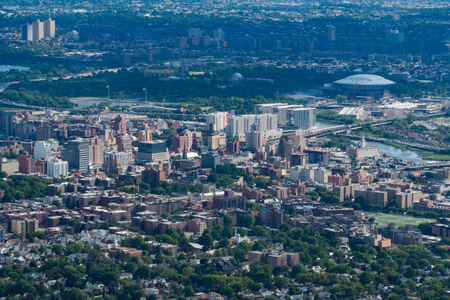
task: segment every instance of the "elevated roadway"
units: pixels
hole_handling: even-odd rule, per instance
[[[376,126],[380,126],[390,124],[394,121],[392,120],[384,120],[380,121],[376,121],[366,122],[358,124],[352,125],[339,125],[319,130],[305,134],[304,137],[309,138],[319,137],[323,137],[331,134],[335,134],[344,133],[349,134],[351,131],[360,129],[367,125]]]

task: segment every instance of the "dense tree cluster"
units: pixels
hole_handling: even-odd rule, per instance
[[[50,181],[36,177],[17,175],[8,177],[6,181],[2,180],[0,182],[0,190],[4,190],[5,194],[2,200],[4,202],[14,202],[15,200],[28,199],[33,199],[44,196],[47,190],[47,184],[51,183]]]
[[[168,80],[150,76],[145,78],[142,70],[135,69],[129,70],[123,69],[116,73],[110,72],[104,72],[88,77],[75,78],[64,80],[36,81],[24,81],[16,85],[10,86],[4,95],[6,99],[16,102],[24,101],[28,104],[59,107],[71,107],[70,102],[64,97],[104,97],[106,93],[106,86],[110,85],[111,97],[117,99],[126,98],[143,98],[142,88],[147,88],[149,100],[158,102],[165,97],[168,102],[179,103],[196,103],[196,107],[211,106],[216,110],[223,111],[234,109],[238,113],[247,113],[252,112],[255,104],[277,101],[293,102],[294,100],[277,95],[281,92],[287,92],[298,89],[307,89],[320,86],[327,82],[337,79],[336,75],[329,75],[317,74],[314,70],[298,69],[286,69],[270,67],[248,68],[235,69],[224,67],[220,69],[214,68],[214,72],[207,72],[203,75],[190,76],[179,80]],[[273,83],[257,80],[246,80],[243,86],[229,86],[228,78],[234,71],[240,71],[245,77],[262,78],[273,81]]]
[[[439,245],[433,246],[431,254],[420,245],[407,245],[389,252],[381,251],[366,245],[358,244],[352,245],[352,256],[347,255],[339,249],[339,240],[322,235],[306,226],[293,227],[293,223],[279,225],[276,231],[255,225],[252,221],[241,219],[237,222],[246,228],[239,227],[235,229],[242,235],[252,235],[262,238],[254,243],[245,241],[233,248],[228,239],[234,235],[234,228],[230,226],[231,219],[226,218],[225,226],[217,225],[207,229],[199,241],[206,249],[215,249],[214,257],[201,256],[200,263],[193,262],[191,253],[175,255],[169,250],[159,251],[150,244],[151,241],[170,243],[183,248],[189,241],[181,230],[168,229],[163,235],[145,236],[123,239],[122,246],[143,250],[143,257],[124,257],[109,261],[100,250],[79,242],[69,244],[65,247],[56,243],[49,249],[42,247],[38,251],[47,258],[39,265],[33,260],[26,269],[19,265],[5,265],[0,270],[0,275],[10,280],[0,282],[0,296],[28,293],[36,296],[57,295],[56,299],[85,299],[97,295],[94,291],[84,290],[87,282],[104,284],[109,290],[104,296],[108,299],[135,299],[144,296],[142,286],[127,279],[120,279],[123,272],[131,274],[133,280],[162,278],[168,282],[176,298],[192,296],[201,287],[231,297],[238,297],[239,293],[246,289],[256,293],[262,288],[288,288],[288,294],[293,295],[301,294],[298,286],[320,285],[331,294],[331,299],[355,299],[367,293],[372,294],[376,292],[389,299],[402,299],[411,295],[418,295],[425,299],[445,299],[444,292],[450,288],[450,281],[434,279],[440,276],[447,276],[450,263],[440,259],[434,255],[447,256],[447,250]],[[257,263],[253,264],[247,269],[241,267],[247,260],[247,251],[268,249],[276,243],[283,243],[285,250],[300,253],[300,265],[275,268],[267,264]],[[230,262],[236,267],[235,271],[222,273],[218,268],[218,263],[226,256],[231,256]],[[31,280],[31,274],[42,271],[47,280],[56,280],[52,286],[46,286],[43,279]],[[67,256],[85,253],[89,256],[69,261]],[[316,273],[311,271],[313,267],[320,268],[325,272]],[[395,286],[388,292],[383,288],[389,286]],[[425,271],[432,279],[421,276]],[[360,270],[361,265],[365,267],[365,271]],[[309,287],[308,292],[316,292]]]
[[[21,88],[18,90],[8,89],[2,93],[3,98],[10,101],[18,103],[24,103],[28,105],[49,107],[58,108],[71,108],[75,106],[68,98],[64,96],[58,97],[53,97],[46,93],[42,93],[36,90],[28,90]]]

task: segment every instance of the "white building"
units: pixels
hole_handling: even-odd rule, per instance
[[[259,115],[251,114],[249,115],[233,116],[229,118],[228,123],[226,130],[227,136],[237,137],[240,139],[245,139],[245,133],[254,130],[263,132],[278,129],[277,119],[277,115],[273,114],[261,114]]]
[[[44,141],[37,141],[34,146],[34,160],[38,160],[43,158],[47,158],[51,156],[51,144]]]
[[[271,114],[277,113],[277,107],[281,106],[285,106],[289,104],[285,103],[267,103],[265,104],[256,104],[255,107],[255,113],[258,114],[268,113]]]
[[[263,131],[261,133],[263,138],[267,140],[273,139],[277,139],[281,138],[283,131],[282,129],[271,129],[273,130],[269,130]]]
[[[55,38],[55,21],[50,18],[49,19],[44,21],[43,24],[44,34],[44,38]]]
[[[331,170],[328,170],[322,167],[312,166],[294,166],[296,167],[291,167],[290,179],[294,181],[296,180],[300,180],[302,182],[310,181],[314,181],[318,183],[328,183],[328,176],[332,175],[332,174]]]
[[[49,139],[45,142],[50,145],[49,146],[52,151],[57,151],[59,147],[59,142],[57,140],[53,139]]]
[[[375,146],[370,146],[366,144],[365,137],[363,136],[358,147],[351,146],[347,147],[346,151],[349,156],[364,157],[377,157],[380,155],[379,150],[379,148]]]
[[[47,176],[51,177],[55,177],[57,178],[63,176],[67,176],[69,167],[67,161],[65,161],[54,159],[56,160],[49,161],[47,164]]]
[[[282,106],[278,107],[278,113],[277,111],[278,119],[278,124],[281,126],[285,125],[288,123],[292,123],[294,122],[293,117],[293,111],[296,109],[302,109],[305,107],[302,105],[285,105],[287,106]]]
[[[296,109],[297,108],[304,108],[304,106],[302,105],[289,105],[286,103],[271,103],[269,104],[259,104],[255,106],[255,112],[258,114],[266,113],[273,114],[277,114],[277,123],[279,126],[283,126],[290,122],[292,122],[292,110]]]
[[[314,108],[293,108],[295,109],[291,109],[291,110],[294,126],[300,129],[304,130],[308,130],[315,126],[316,116],[316,109]]]
[[[328,176],[331,176],[332,174],[331,170],[328,170],[324,168],[319,168],[314,170],[314,181],[320,183],[328,183]]]
[[[364,116],[365,112],[363,107],[361,106],[359,107],[346,107],[341,110],[338,114],[339,117],[348,117],[355,118],[359,120],[361,120]]]
[[[1,159],[0,166],[0,172],[4,172],[8,175],[12,175],[15,173],[19,172],[19,161],[17,160],[8,160],[8,159],[4,157]]]
[[[39,20],[32,22],[33,34],[33,40],[36,41],[44,38],[44,23]]]
[[[228,121],[226,112],[214,112],[216,113],[211,113],[206,116],[206,128],[207,130],[216,131],[220,131],[224,129],[227,125]]]

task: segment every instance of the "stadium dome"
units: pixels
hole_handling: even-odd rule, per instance
[[[353,75],[340,80],[335,81],[336,84],[343,85],[350,85],[355,86],[353,85],[362,86],[381,86],[392,85],[396,83],[378,75],[364,74],[359,74],[357,75]]]
[[[360,97],[373,98],[379,98],[383,96],[386,92],[389,86],[396,84],[392,81],[380,76],[368,74],[357,74],[338,80],[334,82],[335,87],[336,87],[342,91],[344,95],[352,98],[356,96]]]
[[[234,73],[229,77],[229,81],[230,85],[235,86],[241,85],[243,80],[243,76],[239,73]]]

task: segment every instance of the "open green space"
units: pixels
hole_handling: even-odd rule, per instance
[[[101,72],[88,77],[77,78],[73,77],[66,80],[53,80],[31,81],[23,80],[16,84],[10,85],[2,94],[2,98],[15,102],[23,101],[27,104],[42,106],[63,107],[73,107],[75,103],[81,106],[85,106],[86,98],[104,98],[108,92],[106,86],[110,86],[110,99],[140,99],[144,97],[143,88],[147,89],[147,97],[152,103],[154,99],[166,99],[166,104],[173,103],[187,104],[192,103],[200,114],[202,111],[201,107],[206,107],[221,111],[236,110],[237,114],[253,112],[255,104],[275,102],[284,102],[292,104],[302,103],[293,99],[283,96],[284,93],[300,90],[308,90],[319,87],[338,79],[347,74],[318,74],[313,70],[309,70],[305,68],[289,69],[283,69],[272,67],[258,67],[254,68],[244,67],[206,67],[205,71],[201,69],[192,71],[206,72],[202,75],[188,76],[178,80],[171,80],[154,76],[146,76],[144,70],[134,69],[130,70],[122,69],[117,72]],[[230,84],[229,79],[231,74],[238,72],[243,75],[244,81],[239,84]],[[263,78],[271,81],[248,80],[245,78]],[[80,101],[68,101],[74,98]],[[171,70],[176,74],[177,70]],[[99,101],[95,99],[91,101]]]
[[[430,223],[436,221],[435,219],[429,218],[418,218],[409,216],[397,215],[385,214],[379,213],[377,214],[371,215],[368,217],[374,217],[379,227],[384,227],[388,225],[389,223],[393,222],[397,225],[395,227],[404,226],[408,224],[413,225],[418,225],[422,223]]]

